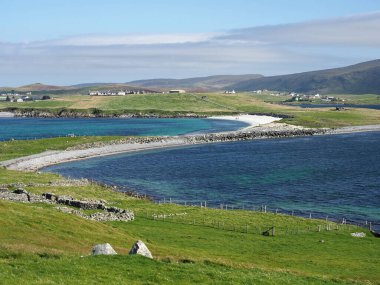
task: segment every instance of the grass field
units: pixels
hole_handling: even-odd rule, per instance
[[[89,284],[103,283],[114,284],[126,283],[132,284],[299,284],[379,284],[380,276],[378,257],[380,242],[366,230],[343,226],[321,220],[307,219],[280,214],[245,211],[222,210],[170,204],[157,204],[147,200],[134,198],[96,184],[80,186],[52,186],[51,182],[65,179],[57,175],[46,173],[29,173],[0,169],[0,184],[24,183],[26,190],[35,193],[51,192],[71,195],[76,198],[105,199],[110,205],[133,210],[137,216],[134,222],[95,222],[57,211],[53,205],[39,204],[23,204],[0,200],[0,276],[1,284]],[[43,143],[47,149],[64,149],[68,146],[88,142],[88,138],[58,138],[25,142],[17,141],[0,143],[0,150],[7,149],[0,154],[0,161],[10,157],[16,157],[40,151]],[[126,255],[137,238],[143,240],[152,252],[155,260]],[[89,256],[93,245],[108,242],[119,252],[119,256]],[[264,236],[259,233],[273,226],[277,227],[275,236]],[[367,233],[367,238],[354,238],[349,235],[354,231],[363,231]],[[331,230],[326,230],[327,223],[331,225]],[[322,230],[318,232],[318,224]]]
[[[28,191],[35,193],[51,192],[70,195],[79,199],[106,199],[110,205],[133,210],[137,216],[134,222],[94,222],[72,215],[59,212],[52,205],[15,203],[0,200],[0,284],[100,284],[104,283],[115,284],[303,284],[380,284],[380,274],[378,257],[380,242],[365,229],[339,225],[327,221],[307,219],[280,214],[238,210],[221,210],[171,204],[158,204],[142,199],[133,198],[100,185],[92,184],[81,186],[51,186],[51,182],[64,179],[58,175],[46,173],[22,172],[0,169],[0,185],[5,184],[23,183]],[[376,110],[354,108],[343,111],[335,111],[329,108],[319,109],[305,109],[277,104],[283,97],[243,93],[234,95],[214,94],[152,94],[112,97],[67,96],[48,101],[11,104],[0,101],[0,108],[14,107],[58,111],[64,108],[87,112],[96,109],[108,114],[135,113],[181,114],[190,113],[213,115],[243,112],[288,115],[283,121],[292,124],[314,127],[333,127],[380,123],[380,111]],[[93,142],[117,140],[121,137],[77,137],[22,141],[0,142],[0,161],[37,153],[47,150],[62,150],[72,146]],[[137,238],[143,240],[152,252],[156,260],[126,255]],[[89,256],[91,249],[96,243],[110,242],[119,256]],[[368,237],[361,239],[351,237],[350,232],[365,231]],[[360,99],[352,98],[359,103],[373,103],[375,99],[369,95]],[[276,230],[276,236],[262,236],[262,232],[274,226]],[[326,230],[328,224],[332,230]]]
[[[127,223],[119,222],[97,223],[59,212],[49,205],[25,205],[8,202],[0,202],[1,227],[0,272],[17,280],[55,280],[56,273],[61,276],[61,282],[72,282],[78,278],[89,283],[89,278],[104,278],[120,261],[134,268],[135,281],[146,282],[152,278],[163,278],[174,283],[176,279],[185,280],[191,271],[196,280],[201,280],[205,283],[234,281],[241,284],[244,280],[256,281],[265,276],[270,278],[264,284],[274,284],[280,282],[298,284],[313,283],[318,284],[324,281],[342,283],[353,281],[376,284],[380,274],[376,264],[380,244],[376,238],[369,236],[363,240],[350,237],[349,230],[316,231],[282,234],[271,237],[201,225],[192,225],[191,220],[203,217],[233,223],[247,223],[259,226],[285,224],[292,228],[303,228],[324,223],[317,220],[307,220],[289,216],[243,211],[227,211],[170,205],[159,205],[125,196],[96,185],[77,187],[59,187],[53,190],[57,194],[70,194],[76,197],[103,198],[115,205],[135,210],[137,214],[136,221]],[[99,267],[96,257],[78,258],[83,255],[87,256],[94,244],[110,242],[119,254],[126,254],[136,239],[144,240],[158,261],[152,262],[126,257],[106,258],[102,265],[102,270],[90,274],[92,266]],[[14,172],[1,175],[7,177],[7,182],[19,181],[43,183],[59,177],[48,174],[28,174],[24,177],[19,173]],[[154,220],[145,218],[146,212],[153,213],[187,213],[187,222],[181,223],[168,220]],[[113,285],[127,273],[118,271],[107,278]],[[27,187],[30,192],[53,191],[50,186],[38,187]],[[157,267],[162,268],[163,272],[151,273],[151,277],[146,277],[142,271],[154,271]],[[74,276],[61,274],[73,270],[77,265],[81,269]],[[217,276],[224,271],[228,278]],[[162,274],[168,270],[171,274]]]
[[[289,98],[285,96],[260,95],[249,93],[227,94],[208,93],[206,94],[150,94],[106,97],[100,96],[70,96],[58,97],[52,100],[20,103],[14,103],[0,102],[0,110],[9,108],[46,110],[54,113],[65,109],[77,112],[90,113],[95,112],[107,114],[167,114],[174,115],[191,113],[204,115],[235,114],[241,112],[263,114],[278,114],[288,116],[284,121],[290,124],[312,127],[335,127],[371,124],[380,124],[380,111],[371,109],[351,108],[341,111],[336,111],[335,108],[303,109],[296,106],[288,106],[277,104]],[[347,103],[362,104],[379,104],[379,95],[338,95],[342,98],[345,98]]]

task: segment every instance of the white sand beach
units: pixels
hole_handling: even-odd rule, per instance
[[[230,116],[217,116],[209,117],[210,119],[231,120],[237,120],[242,122],[247,123],[251,126],[258,126],[260,125],[272,123],[281,120],[281,118],[270,116],[261,115],[257,115],[239,114],[240,115]]]
[[[14,117],[15,115],[13,113],[9,112],[0,112],[0,118],[5,118]]]

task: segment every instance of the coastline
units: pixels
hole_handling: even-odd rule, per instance
[[[225,120],[230,120],[234,121],[235,120],[246,123],[250,126],[246,127],[248,128],[263,125],[273,123],[277,121],[280,121],[282,118],[272,116],[260,115],[239,114],[235,116],[228,116],[230,115],[222,116],[212,116],[208,118],[210,119]]]
[[[15,114],[11,112],[6,112],[0,111],[0,118],[11,118],[15,117]]]
[[[4,167],[11,170],[28,171],[36,171],[40,169],[52,165],[72,161],[129,152],[133,152],[156,149],[178,147],[184,146],[223,142],[289,137],[317,135],[328,135],[374,131],[380,131],[380,125],[354,126],[335,129],[316,129],[290,125],[278,122],[281,118],[268,116],[248,115],[237,115],[235,116],[220,116],[208,117],[211,119],[238,120],[249,124],[249,126],[232,132],[213,133],[197,135],[167,136],[135,138],[129,138],[107,143],[95,143],[83,145],[62,151],[48,151],[38,154],[18,158],[0,162],[0,166]]]

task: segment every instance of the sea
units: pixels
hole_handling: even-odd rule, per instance
[[[380,225],[380,132],[364,132],[350,134],[328,135],[221,143],[199,145],[121,154],[65,163],[47,167],[43,171],[54,172],[73,178],[88,178],[99,182],[117,186],[123,191],[132,191],[150,196],[156,201],[198,205],[205,200],[208,206],[218,208],[227,205],[228,209],[238,209],[259,210],[265,207],[269,211],[298,215],[308,217],[333,219],[339,221],[344,218],[350,221]]]
[[[231,131],[239,129],[248,126],[248,124],[237,120],[225,120],[202,118],[0,118],[0,141],[15,140],[24,140],[71,136],[167,136],[190,134],[199,134],[203,133]]]

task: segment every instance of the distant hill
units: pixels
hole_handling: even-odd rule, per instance
[[[189,91],[203,91],[224,90],[227,86],[251,79],[259,78],[263,75],[255,74],[248,74],[246,75],[220,75],[204,77],[200,77],[181,79],[152,79],[132,81],[126,83],[135,86],[142,86],[146,88],[152,88],[164,90],[175,88],[178,89],[185,89]]]
[[[227,88],[242,91],[247,91],[263,89],[282,91],[288,91],[304,93],[339,94],[343,93],[358,94],[365,94],[369,93],[376,94],[380,94],[380,60],[375,60],[339,68],[285,75],[258,78],[232,84]]]
[[[198,77],[182,79],[154,79],[140,80],[123,83],[86,83],[69,86],[57,86],[38,83],[23,86],[15,88],[9,87],[1,87],[0,91],[14,90],[18,92],[24,92],[31,91],[37,94],[67,95],[80,94],[87,94],[89,90],[142,90],[149,92],[166,91],[170,89],[184,89],[190,92],[202,92],[226,90],[249,91],[263,89],[304,93],[337,94],[345,93],[352,94],[380,94],[380,59],[340,68],[339,68],[267,77],[257,74],[235,75],[219,75],[204,77]]]
[[[62,96],[69,95],[86,95],[90,90],[107,91],[105,90],[118,91],[122,90],[139,91],[144,91],[150,93],[154,93],[158,91],[152,89],[141,87],[131,86],[126,84],[120,83],[88,83],[80,84],[69,86],[59,86],[47,85],[39,83],[17,87],[0,87],[0,92],[9,92],[12,90],[23,93],[31,91],[35,95],[58,95]]]
[[[35,83],[35,84],[26,85],[15,88],[15,90],[23,92],[24,91],[46,91],[63,90],[69,90],[73,89],[72,87],[68,86],[61,86],[47,85],[39,83]]]
[[[117,84],[118,83],[83,83],[79,84],[72,85],[69,87],[78,88],[95,87],[98,86],[109,86]]]

